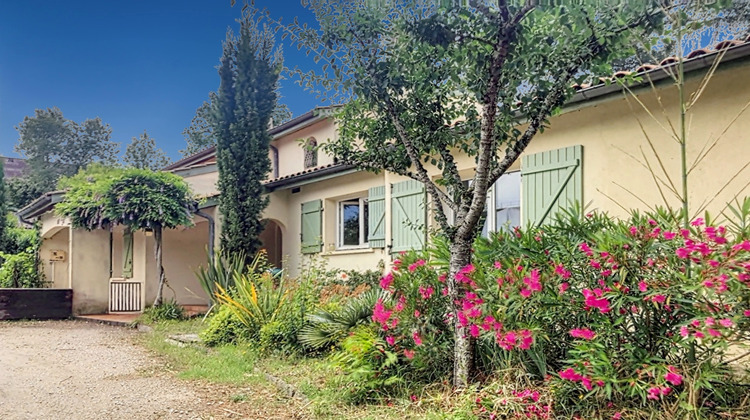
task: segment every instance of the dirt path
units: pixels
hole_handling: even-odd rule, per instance
[[[222,406],[221,397],[228,398],[227,391],[178,380],[163,372],[155,361],[140,347],[134,344],[133,335],[138,333],[130,329],[73,321],[48,321],[44,322],[0,322],[0,420],[27,419],[39,420],[50,419],[125,419],[129,420],[152,419],[271,418],[284,418],[283,413],[249,412],[242,408]]]

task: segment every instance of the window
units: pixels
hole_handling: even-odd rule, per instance
[[[338,234],[338,248],[354,248],[367,246],[368,228],[368,203],[366,198],[357,198],[341,201],[339,202],[338,209],[338,220],[337,224]]]
[[[503,175],[497,180],[494,186],[494,230],[496,231],[504,228],[508,230],[521,225],[520,203],[521,199],[520,195],[521,191],[521,172],[511,172]],[[488,216],[492,219],[492,214]]]
[[[307,140],[304,146],[304,168],[307,169],[315,167],[318,165],[318,157],[317,142],[313,137]]]

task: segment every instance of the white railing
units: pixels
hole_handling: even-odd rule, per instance
[[[141,286],[141,282],[116,281],[114,280],[110,282],[109,301],[109,312],[138,312],[142,311]]]

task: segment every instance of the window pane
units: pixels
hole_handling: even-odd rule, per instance
[[[513,207],[520,207],[520,198],[521,172],[513,172],[502,175],[495,184],[496,192],[496,201],[495,205],[496,209],[499,209]]]
[[[360,245],[359,239],[360,237],[360,208],[358,202],[342,203],[342,219],[343,229],[342,246],[355,246]]]
[[[498,231],[502,229],[512,229],[515,227],[520,226],[520,207],[513,207],[511,208],[501,209],[496,211],[496,224]]]

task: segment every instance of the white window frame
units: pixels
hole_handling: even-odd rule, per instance
[[[368,248],[369,244],[366,231],[368,222],[365,209],[369,201],[367,197],[352,197],[354,198],[344,199],[337,202],[337,214],[336,222],[337,238],[336,249],[346,250],[347,249],[355,249]],[[344,245],[344,213],[343,208],[345,204],[352,204],[357,201],[360,209],[359,214],[359,245]]]

